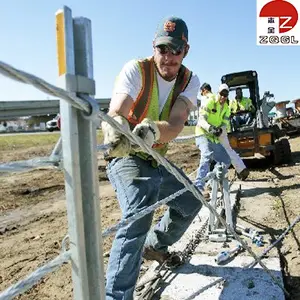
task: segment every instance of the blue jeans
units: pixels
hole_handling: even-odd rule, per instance
[[[169,246],[179,240],[191,223],[201,208],[202,204],[198,199],[193,196],[191,192],[188,191],[168,203],[169,208],[161,219],[158,224],[151,228],[153,212],[117,231],[111,250],[106,276],[107,281],[106,286],[106,300],[132,300],[135,286],[138,278],[144,246],[150,246],[159,251],[166,252]],[[122,214],[123,219],[136,214],[149,206],[183,188],[185,186],[180,182],[161,165],[157,168],[153,168],[150,161],[144,160],[136,156],[112,159],[107,168],[107,174],[112,185],[116,192]],[[182,171],[177,168],[184,177],[187,178]]]
[[[214,160],[218,163],[222,163],[228,168],[231,164],[231,160],[224,147],[219,143],[213,143],[204,135],[201,136],[196,138],[196,144],[199,149],[201,153],[200,162],[196,177],[195,184],[200,190],[203,190],[205,183],[203,180],[209,172],[211,161]]]
[[[253,119],[251,113],[249,112],[246,113],[233,116],[232,121],[233,125],[235,129],[239,128],[242,125],[249,125]]]

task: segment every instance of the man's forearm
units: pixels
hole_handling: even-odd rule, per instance
[[[115,95],[110,106],[109,112],[107,114],[112,117],[116,115],[120,115],[126,118],[127,118],[129,112],[133,102],[132,98],[129,95],[125,94],[118,94],[116,95]]]

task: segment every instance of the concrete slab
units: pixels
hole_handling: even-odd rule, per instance
[[[270,276],[258,265],[251,269],[243,269],[243,267],[252,262],[253,258],[246,252],[241,253],[221,265],[216,264],[215,259],[216,255],[221,251],[231,249],[236,245],[236,241],[232,240],[225,243],[211,242],[204,239],[196,249],[190,261],[179,268],[168,272],[163,281],[159,290],[152,299],[178,300],[207,299],[221,299],[240,300],[249,299],[253,300],[270,299],[283,300],[285,299],[283,291],[275,284]],[[209,210],[204,207],[181,239],[171,247],[170,251],[182,251],[198,230],[202,227],[209,216]],[[255,189],[257,184],[240,182],[235,182],[231,187],[231,191],[230,195],[232,209],[236,205],[240,187],[242,184],[242,190]],[[279,258],[275,255],[263,260],[274,276],[278,278],[283,285],[283,282]],[[150,278],[154,275],[159,264],[153,263],[149,269],[140,280],[141,283]],[[248,246],[258,248],[249,241]],[[255,252],[261,252],[263,248],[259,248]],[[264,187],[268,188],[268,183]]]
[[[168,278],[164,281],[158,294],[153,297],[153,299],[185,300],[199,299],[204,300],[220,299],[229,300],[240,300],[249,299],[254,300],[272,300],[284,300],[285,298],[281,289],[273,283],[272,279],[258,266],[253,269],[241,269],[244,265],[252,262],[252,258],[238,256],[225,266],[217,265],[214,261],[214,257],[207,255],[194,255],[188,264],[186,264],[168,274]],[[275,258],[271,258],[265,261],[267,266],[278,279],[282,280],[279,261]],[[155,269],[155,263],[148,272],[153,274]]]

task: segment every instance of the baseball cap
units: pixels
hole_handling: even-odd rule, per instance
[[[229,93],[229,88],[227,84],[221,84],[219,87],[218,93],[219,92],[220,92],[224,90],[227,90]]]
[[[172,49],[177,50],[178,48],[182,48],[188,41],[188,29],[186,24],[181,18],[177,17],[167,17],[159,24],[155,35],[154,46],[167,45],[171,47]]]

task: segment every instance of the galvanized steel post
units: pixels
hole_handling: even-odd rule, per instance
[[[73,107],[61,99],[60,103],[61,123],[61,131],[63,150],[63,162],[64,168],[70,243],[74,299],[79,300],[105,300],[104,277],[100,212],[97,158],[96,124],[79,110]],[[57,47],[59,74],[62,87],[71,92],[84,95],[94,94],[92,45],[91,30],[91,22],[85,18],[72,18],[72,12],[67,6],[56,12]]]

